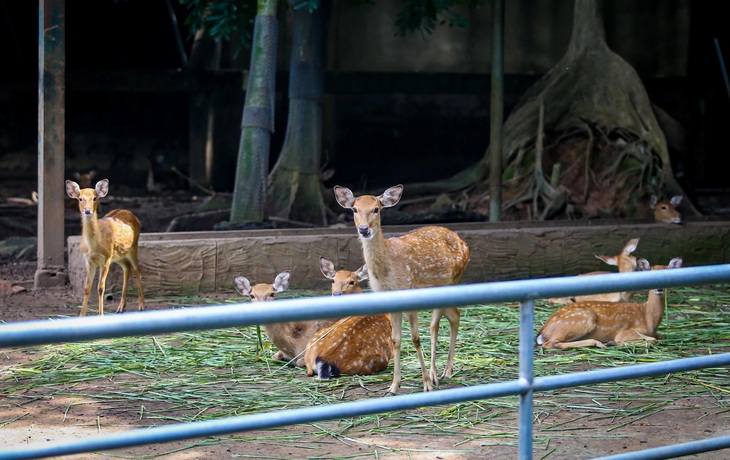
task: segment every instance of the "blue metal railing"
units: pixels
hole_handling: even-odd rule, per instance
[[[533,378],[534,348],[534,299],[615,291],[630,291],[653,288],[730,282],[730,264],[585,277],[568,277],[488,283],[337,297],[326,296],[279,300],[276,305],[246,304],[246,308],[233,308],[236,304],[185,309],[130,313],[116,316],[72,318],[55,321],[36,321],[0,325],[0,348],[117,337],[245,326],[285,321],[414,310],[515,301],[520,301],[519,380],[336,404],[134,430],[109,435],[39,446],[26,445],[0,450],[0,459],[30,459],[106,450],[312,422],[495,397],[519,395],[519,459],[532,459],[532,435],[533,423],[532,396],[534,392],[730,365],[730,353],[547,377]],[[627,459],[668,458],[730,447],[730,435],[663,448],[629,453],[614,458]]]

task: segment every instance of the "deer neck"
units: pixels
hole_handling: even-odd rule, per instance
[[[653,289],[649,291],[647,300],[645,304],[645,321],[653,333],[655,333],[663,318],[665,305],[665,293],[664,289]]]
[[[310,330],[312,326],[305,322],[287,322],[285,323],[272,323],[264,325],[264,329],[267,334],[276,347],[288,355],[294,355],[303,349],[314,331]]]
[[[96,244],[100,239],[100,225],[98,217],[98,213],[95,211],[89,215],[85,214],[82,214],[82,237],[86,242],[87,246],[96,246]]]
[[[385,290],[384,282],[391,273],[392,269],[389,254],[389,242],[384,236],[381,228],[378,228],[371,238],[363,238],[360,236],[364,259],[368,267],[370,285],[373,291],[378,291]]]

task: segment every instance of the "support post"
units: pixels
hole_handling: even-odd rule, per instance
[[[490,117],[490,145],[489,149],[491,157],[489,181],[490,197],[490,205],[489,218],[490,222],[501,222],[502,194],[502,177],[503,133],[504,79],[504,0],[492,0],[493,30],[492,42],[492,63]]]
[[[533,392],[534,370],[534,300],[528,300],[520,303],[519,351],[519,379],[521,390],[518,415],[519,423],[519,451],[518,456],[519,460],[529,460],[533,458]]]
[[[37,228],[38,235],[37,270],[35,274],[35,289],[65,286],[67,279],[64,258],[64,202],[65,84],[65,0],[39,0],[38,110],[38,205]]]

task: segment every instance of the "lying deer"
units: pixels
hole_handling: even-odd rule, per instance
[[[369,375],[382,371],[387,367],[392,356],[392,328],[390,314],[377,314],[375,315],[353,316],[342,319],[331,326],[318,331],[309,342],[304,357],[308,376],[312,376],[316,373],[319,378],[326,379],[344,374],[349,375]],[[331,290],[333,296],[361,293],[360,282],[368,279],[367,265],[364,265],[354,272],[346,270],[335,271],[334,264],[328,259],[320,256],[320,268],[324,276],[332,281]]]
[[[635,256],[631,255],[636,249],[638,245],[639,239],[635,238],[630,240],[624,247],[620,253],[614,256],[600,255],[594,256],[611,266],[617,266],[620,273],[629,273],[637,270],[637,260]],[[553,304],[562,304],[583,301],[606,301],[610,302],[629,301],[633,298],[633,292],[615,292],[569,297],[548,299],[548,303]],[[594,271],[577,275],[580,276],[612,273],[608,271]]]
[[[299,367],[305,367],[303,354],[310,339],[317,331],[334,323],[337,319],[320,319],[322,320],[299,321],[265,324],[264,329],[272,342],[279,350],[272,357],[276,360],[292,363]],[[276,299],[276,295],[288,288],[290,281],[290,271],[283,271],[276,276],[273,284],[261,283],[252,286],[247,278],[243,276],[236,276],[233,281],[239,293],[244,296],[248,296],[252,302],[270,301]]]
[[[681,195],[675,195],[669,200],[658,200],[657,196],[653,195],[651,197],[650,208],[654,210],[654,221],[661,223],[667,223],[682,224],[682,215],[676,208],[681,202],[683,198]]]
[[[139,311],[145,309],[137,251],[140,231],[140,223],[136,216],[128,210],[120,209],[110,211],[102,219],[98,218],[99,199],[108,195],[109,185],[107,178],[97,182],[94,188],[81,188],[75,181],[66,180],[66,191],[69,197],[78,200],[82,224],[82,234],[80,248],[85,260],[86,278],[81,316],[85,316],[92,285],[97,268],[100,272],[98,284],[99,316],[104,314],[103,304],[106,280],[112,262],[118,263],[123,269],[123,284],[121,300],[116,312],[120,313],[125,311],[128,285],[130,272],[134,271],[138,289]]]
[[[381,209],[396,205],[401,197],[404,186],[398,185],[387,189],[381,196],[364,195],[357,198],[347,187],[334,186],[335,199],[342,207],[353,211],[354,221],[363,250],[364,258],[368,268],[371,288],[375,291],[383,291],[453,285],[458,283],[465,270],[470,258],[470,248],[455,232],[440,226],[426,226],[396,237],[385,238],[381,226]],[[430,327],[431,337],[431,367],[427,374],[420,344],[417,311],[405,312],[410,324],[412,341],[416,349],[422,372],[424,391],[430,391],[439,381],[435,368],[435,353],[440,319],[445,316],[450,323],[450,343],[446,367],[441,377],[450,378],[453,372],[454,352],[460,317],[458,307],[434,309]],[[400,386],[401,378],[400,362],[402,319],[402,312],[395,312],[391,314],[394,359],[394,378],[388,393],[395,394]]]
[[[594,346],[602,348],[608,345],[621,345],[628,341],[647,340],[656,340],[657,330],[664,316],[665,298],[664,289],[651,289],[645,303],[622,302],[585,301],[563,306],[551,315],[537,335],[536,343],[543,348],[565,348],[587,346]],[[652,269],[681,268],[682,258],[673,258],[667,266],[660,265],[651,267],[646,259],[640,259],[636,262],[642,270]]]

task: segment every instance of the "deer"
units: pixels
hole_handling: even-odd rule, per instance
[[[665,223],[682,224],[682,215],[676,208],[681,202],[683,198],[682,195],[677,195],[673,196],[668,200],[663,200],[659,201],[657,195],[651,195],[650,208],[654,210],[654,221],[660,223]]]
[[[109,180],[103,179],[96,183],[94,188],[82,188],[74,181],[66,180],[66,192],[69,197],[78,200],[79,210],[81,214],[82,230],[80,249],[85,260],[85,269],[86,277],[82,307],[80,316],[85,316],[92,286],[97,269],[99,269],[98,291],[99,315],[104,315],[104,296],[106,281],[112,262],[119,264],[123,270],[123,285],[121,299],[116,313],[125,312],[129,280],[132,270],[135,275],[138,291],[139,311],[145,309],[138,254],[138,243],[141,225],[137,217],[130,210],[120,209],[112,210],[102,218],[98,219],[100,198],[107,196],[109,189]]]
[[[402,235],[386,238],[381,227],[381,209],[395,206],[403,194],[403,185],[397,185],[389,188],[380,196],[366,195],[355,197],[350,189],[338,185],[334,187],[336,200],[341,207],[352,210],[356,229],[362,248],[365,261],[368,268],[370,286],[374,292],[453,285],[460,281],[470,259],[471,251],[468,245],[456,232],[440,226],[424,226]],[[431,341],[431,366],[427,374],[420,342],[417,311],[405,312],[410,325],[412,341],[421,366],[424,391],[433,391],[433,385],[438,385],[439,378],[436,372],[435,354],[440,320],[444,316],[450,324],[450,338],[447,362],[441,378],[450,378],[453,372],[455,347],[461,312],[455,307],[434,309],[430,325]],[[394,375],[388,394],[396,394],[401,382],[400,356],[401,350],[402,312],[391,312],[392,336],[394,359]]]
[[[319,320],[297,321],[265,324],[264,329],[272,342],[280,350],[272,355],[272,359],[293,364],[297,367],[304,367],[304,352],[310,339],[318,330],[332,325],[338,319],[323,319]],[[242,295],[250,298],[251,302],[262,302],[275,300],[278,294],[287,289],[290,283],[290,271],[282,271],[276,276],[273,284],[261,283],[252,286],[249,280],[243,276],[234,276],[234,283],[238,292]]]
[[[585,301],[563,306],[550,316],[538,333],[535,342],[543,348],[555,348],[562,349],[574,347],[594,346],[600,348],[643,339],[653,342],[658,336],[657,331],[664,314],[665,300],[665,290],[660,288],[650,290],[646,301],[642,303],[624,302]],[[683,260],[677,257],[670,260],[669,265],[657,265],[650,267],[647,259],[638,259],[637,264],[644,270],[654,270],[680,268]]]
[[[385,314],[354,316],[345,318],[324,329],[319,330],[310,340],[304,356],[308,377],[316,375],[321,379],[328,379],[342,375],[370,375],[384,370],[388,365],[392,357],[392,328],[390,314]],[[336,296],[362,293],[360,283],[368,279],[367,264],[354,271],[344,270],[335,270],[333,262],[324,257],[320,257],[320,270],[326,278],[331,280],[331,295]]]
[[[97,171],[92,169],[84,172],[80,171],[74,171],[73,176],[81,188],[90,188],[93,180],[96,177]]]
[[[635,238],[628,241],[620,253],[614,256],[602,255],[595,255],[595,257],[612,266],[617,266],[620,273],[630,273],[637,270],[637,258],[632,254],[638,246],[639,238]],[[605,301],[610,302],[629,301],[633,299],[633,292],[614,292],[612,293],[604,293],[563,298],[556,298],[548,299],[548,303],[552,304],[569,303],[581,301]],[[593,271],[577,275],[580,276],[612,273],[608,271]]]

